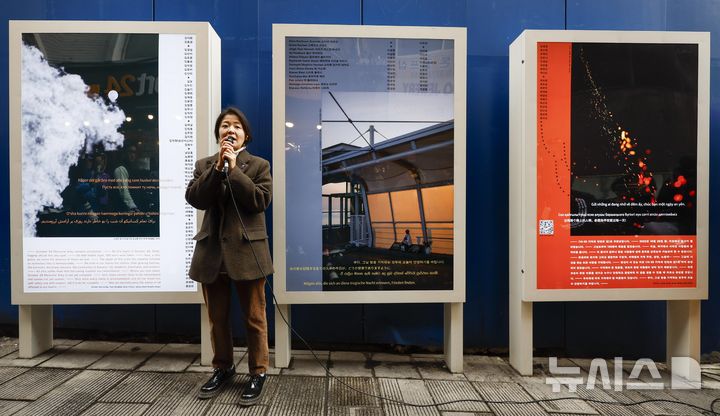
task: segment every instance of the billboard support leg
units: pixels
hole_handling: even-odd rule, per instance
[[[211,331],[208,310],[206,304],[200,304],[201,346],[201,365],[205,366],[209,366],[212,364],[213,352],[212,343],[210,335]]]
[[[673,300],[667,302],[667,319],[666,362],[673,376],[691,382],[699,382],[701,377],[699,364],[700,360],[700,339],[701,335],[700,308],[700,300]]]
[[[291,321],[291,305],[287,304],[275,304],[275,368],[288,368],[291,357],[291,333],[290,329]]]
[[[461,373],[463,370],[463,303],[444,303],[444,351],[446,364],[451,373]]]
[[[510,365],[516,369],[521,375],[528,376],[532,376],[533,372],[533,302],[523,302],[521,293],[522,289],[520,279],[511,279],[510,286],[509,313],[510,328],[509,337],[509,357]]]
[[[52,348],[53,344],[53,305],[19,305],[19,358],[32,358]]]
[[[526,219],[530,212],[529,193],[524,187],[527,183],[523,173],[515,167],[517,158],[524,159],[531,144],[523,128],[523,115],[522,110],[526,99],[524,85],[521,81],[525,79],[525,42],[516,40],[510,45],[509,54],[510,87],[509,92],[509,179],[509,264],[509,357],[510,365],[523,376],[531,376],[533,371],[533,303],[523,301],[523,287],[526,282],[525,264],[530,258],[523,248],[527,238],[533,238],[528,232]]]

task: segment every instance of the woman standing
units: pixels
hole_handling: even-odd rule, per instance
[[[200,231],[194,238],[196,244],[189,275],[194,280],[201,283],[210,321],[214,371],[212,377],[200,389],[198,398],[209,398],[218,394],[220,390],[235,374],[230,316],[230,303],[232,287],[236,289],[239,297],[247,334],[250,380],[241,393],[241,404],[250,405],[260,400],[269,362],[265,293],[264,289],[265,277],[273,272],[267,236],[264,212],[270,204],[272,193],[272,181],[269,162],[249,153],[245,148],[252,138],[248,120],[240,110],[230,107],[221,112],[216,121],[214,132],[220,150],[215,155],[198,160],[195,165],[194,177],[187,186],[186,199],[194,208],[206,210]]]

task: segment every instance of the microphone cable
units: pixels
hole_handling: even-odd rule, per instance
[[[363,391],[347,383],[334,374],[330,370],[320,359],[307,341],[290,324],[282,312],[277,308],[278,302],[272,286],[269,282],[246,230],[245,225],[233,193],[228,172],[225,177],[232,202],[244,235],[247,235],[250,248],[257,266],[262,275],[266,286],[270,289],[276,310],[291,331],[305,346],[311,353],[315,360],[325,371],[328,376],[345,387],[360,394],[383,401],[417,408],[438,407],[461,403],[478,403],[504,405],[519,405],[548,403],[569,400],[578,400],[588,403],[611,405],[618,405],[627,407],[653,403],[679,404],[713,416],[720,416],[720,409],[715,412],[715,404],[720,402],[720,398],[714,399],[710,405],[710,409],[677,400],[659,399],[649,399],[636,402],[611,402],[594,399],[578,397],[567,397],[544,399],[536,399],[525,401],[491,400],[477,399],[461,399],[429,404],[423,404],[411,403]]]

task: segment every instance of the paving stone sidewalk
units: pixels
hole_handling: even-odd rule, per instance
[[[200,346],[191,344],[150,344],[56,339],[54,349],[32,359],[18,359],[17,338],[0,338],[0,415],[80,415],[84,416],[145,415],[243,415],[326,416],[435,415],[453,416],[470,415],[629,415],[702,415],[701,410],[682,403],[708,409],[712,401],[720,397],[720,365],[703,365],[703,388],[698,390],[674,390],[669,388],[669,376],[663,367],[659,366],[666,387],[661,390],[604,388],[600,380],[593,389],[584,382],[573,393],[564,385],[557,394],[549,382],[548,359],[537,358],[535,375],[529,378],[518,375],[503,358],[488,356],[466,356],[463,374],[452,374],[445,368],[442,355],[420,354],[393,354],[337,351],[319,351],[315,353],[336,377],[328,377],[309,351],[294,351],[290,369],[270,369],[265,394],[258,405],[243,408],[237,404],[242,386],[248,377],[239,373],[228,388],[211,400],[197,400],[196,393],[213,369],[199,365]],[[649,372],[633,380],[628,379],[634,363],[625,361],[624,383],[653,383]],[[589,361],[561,359],[557,365],[581,367],[583,381],[588,379]],[[240,373],[247,368],[246,349],[236,348],[236,361]],[[631,406],[619,405],[653,399],[664,400]],[[359,390],[391,400],[384,400],[363,394]],[[407,402],[426,406],[414,407],[399,402]],[[615,375],[609,362],[610,378]],[[474,401],[447,403],[465,399]]]

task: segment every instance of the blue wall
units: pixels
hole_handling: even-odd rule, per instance
[[[308,3],[285,0],[123,0],[29,0],[5,4],[0,14],[6,19],[209,21],[222,39],[222,105],[235,104],[246,111],[257,133],[253,145],[255,154],[271,159],[271,23],[318,23],[388,25],[466,26],[468,30],[468,166],[467,183],[469,191],[482,186],[484,192],[467,192],[468,231],[467,300],[465,307],[465,346],[483,348],[508,346],[508,303],[507,178],[498,172],[508,172],[508,51],[508,44],[524,29],[698,30],[712,32],[711,129],[711,178],[717,174],[720,132],[720,0],[504,0],[316,0]],[[590,302],[582,303],[548,303],[535,305],[535,347],[563,351],[572,356],[664,356],[665,334],[665,308],[662,302]],[[310,342],[333,343],[382,343],[442,346],[442,305],[318,305],[293,307],[293,324]],[[56,327],[198,335],[198,306],[182,305],[102,306],[55,306]],[[714,322],[720,311],[717,248],[717,221],[710,219],[710,300],[703,302],[702,351],[720,350],[720,327]],[[17,323],[17,308],[10,305],[9,194],[0,194],[0,325]],[[0,95],[0,171],[8,178],[8,96]],[[710,212],[718,208],[718,182],[712,181]],[[7,57],[7,26],[0,31],[0,56]],[[7,91],[7,65],[1,65],[0,76],[2,91]],[[245,330],[235,323],[235,334],[241,337]],[[487,204],[483,196],[492,194],[495,204]],[[235,316],[239,316],[239,307],[235,304]]]

